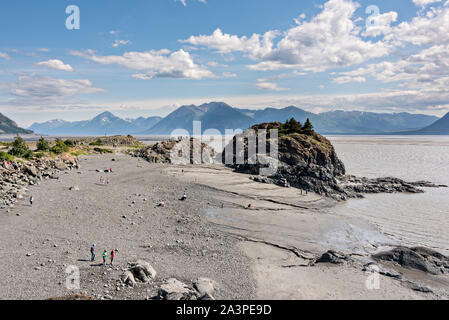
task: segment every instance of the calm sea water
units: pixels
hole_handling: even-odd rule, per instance
[[[439,184],[449,185],[449,136],[368,136],[329,136],[341,160],[345,163],[348,173],[360,176],[373,177],[394,176],[409,181],[426,180]],[[404,245],[413,246],[419,245],[433,248],[445,254],[449,254],[449,188],[442,188],[438,189],[426,188],[424,194],[385,194],[367,195],[365,199],[353,199],[339,205],[333,210],[335,214],[358,219],[363,219],[376,226],[384,233],[394,238]]]

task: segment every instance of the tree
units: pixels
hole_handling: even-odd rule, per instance
[[[302,128],[302,127],[301,123],[297,121],[292,117],[289,122],[289,127],[288,129],[289,133],[297,133],[301,132]]]
[[[69,151],[69,147],[60,139],[56,139],[55,145],[50,149],[50,151],[56,154],[61,154]]]
[[[9,154],[19,157],[29,157],[31,152],[23,139],[19,136],[17,136],[12,144],[12,148],[9,150]]]
[[[314,132],[313,130],[314,128],[309,118],[308,117],[304,125],[303,129],[304,133],[310,135]]]
[[[42,137],[38,140],[37,145],[37,151],[49,151],[50,149],[49,143]]]

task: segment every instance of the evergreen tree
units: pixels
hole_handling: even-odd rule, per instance
[[[314,128],[309,118],[308,117],[304,125],[303,129],[304,133],[310,135],[314,132],[313,130]]]

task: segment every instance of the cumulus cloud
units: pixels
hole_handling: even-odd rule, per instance
[[[393,28],[391,34],[385,37],[388,40],[394,41],[398,45],[409,43],[417,46],[447,43],[449,42],[449,1],[442,6],[435,8],[431,8],[424,13],[415,17],[410,21],[405,21]]]
[[[74,71],[72,67],[68,64],[64,64],[61,60],[55,59],[51,59],[53,60],[43,61],[35,64],[38,66],[40,66],[52,69],[63,71],[72,72]]]
[[[221,53],[238,52],[246,53],[252,60],[262,60],[257,64],[249,67],[254,70],[274,70],[286,68],[294,68],[308,71],[319,72],[338,67],[346,67],[362,63],[371,59],[386,56],[390,51],[391,47],[387,41],[366,41],[362,39],[360,28],[356,26],[354,14],[359,5],[349,0],[331,0],[324,4],[322,11],[308,22],[297,19],[297,26],[280,33],[274,30],[268,31],[263,35],[254,34],[250,37],[227,34],[218,29],[210,35],[193,36],[180,42],[216,50]],[[393,21],[397,18],[393,13],[380,17],[386,21]],[[280,40],[275,44],[274,40],[279,36]],[[386,31],[378,30],[377,33]]]
[[[85,52],[71,51],[71,55],[79,56],[97,63],[106,65],[115,64],[134,70],[145,71],[144,73],[139,73],[132,76],[136,79],[149,80],[155,78],[174,78],[195,79],[212,78],[217,77],[205,67],[195,64],[190,54],[183,50],[172,52],[166,49],[160,50],[152,50],[144,52],[127,52],[122,55],[113,55],[107,56],[97,55],[92,49]]]

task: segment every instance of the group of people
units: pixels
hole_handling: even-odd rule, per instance
[[[17,170],[18,168],[18,166],[16,162],[14,161],[8,161],[4,160],[3,162],[3,166],[5,169],[12,170]]]
[[[105,179],[105,178],[101,176],[100,179],[100,184],[104,185],[106,185],[104,184],[109,185],[110,181],[109,179]]]
[[[94,243],[91,247],[90,252],[91,250],[91,262],[94,262],[96,257],[95,248],[96,250],[96,244]],[[111,250],[109,258],[110,258],[110,264],[113,265],[114,259],[118,250],[119,249],[114,249],[112,250]],[[103,262],[104,267],[108,258],[108,251],[105,249],[102,254]]]

